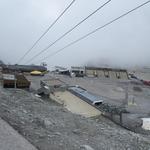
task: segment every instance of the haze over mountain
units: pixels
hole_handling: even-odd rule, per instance
[[[139,66],[150,66],[150,41],[149,43],[150,35],[150,4],[148,4],[111,25],[105,28],[85,39],[50,58],[45,60],[49,67],[59,65],[63,66],[80,65],[85,65],[91,63],[98,65],[99,64],[118,66],[122,67]],[[72,0],[27,0],[23,1],[17,0],[9,1],[11,0],[0,0],[0,16],[1,20],[0,29],[0,42],[1,40],[0,49],[0,59],[7,63],[15,64],[20,57],[26,52],[45,30],[58,16],[69,4]],[[28,63],[30,64],[35,63],[40,64],[42,58],[54,52],[87,33],[104,24],[137,6],[145,2],[147,0],[112,0],[109,4],[89,19],[76,29],[74,31],[38,57],[32,62]],[[77,0],[74,4],[39,43],[25,58],[21,63],[23,64],[49,44],[53,42],[65,32],[87,16],[99,6],[106,2],[105,0],[81,0],[83,1]]]

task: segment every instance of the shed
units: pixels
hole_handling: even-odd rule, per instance
[[[2,76],[3,80],[3,87],[6,88],[15,88],[16,84],[16,80],[15,75],[7,74],[3,74],[3,78]]]
[[[85,68],[83,67],[71,67],[71,71],[70,71],[72,76],[73,73],[76,77],[84,77],[85,73]]]
[[[24,75],[18,75],[20,74],[16,75],[17,82],[16,85],[17,88],[29,88],[31,83],[30,84],[30,80],[29,82]]]
[[[14,87],[19,88],[29,88],[30,86],[30,82],[25,78],[26,77],[20,74],[15,75],[17,76],[10,74],[3,74],[3,87],[6,88],[16,88]]]

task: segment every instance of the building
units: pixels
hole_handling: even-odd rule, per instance
[[[3,74],[3,82],[2,80],[3,84],[3,87],[6,88],[15,88],[16,86],[16,80],[15,75],[5,74]]]
[[[80,77],[84,77],[85,73],[85,68],[83,67],[71,67],[71,68],[70,72],[71,76]]]
[[[30,88],[30,86],[31,82],[27,80],[25,76],[20,74],[17,74],[16,77],[17,80],[16,85],[17,88],[28,88],[26,89]]]
[[[7,74],[3,74],[3,80],[2,78],[3,87],[6,88],[29,88],[30,87],[30,83],[25,77],[25,76],[17,74],[18,75]]]
[[[103,100],[103,98],[92,93],[87,91],[88,90],[82,89],[84,88],[73,86],[75,87],[71,87],[67,89],[73,94],[80,98],[86,102],[92,105],[98,106],[98,105],[102,104]]]
[[[26,72],[39,71],[43,72],[47,71],[47,68],[43,66],[31,65],[4,65],[3,68],[3,72],[5,73],[20,72]]]
[[[124,69],[120,69],[106,68],[90,67],[85,67],[85,75],[88,77],[93,77],[104,78],[119,79],[124,79],[124,80],[128,79],[128,75],[127,70]]]
[[[58,74],[66,75],[70,75],[70,73],[69,69],[59,66],[55,66],[55,70],[52,72],[54,72]]]

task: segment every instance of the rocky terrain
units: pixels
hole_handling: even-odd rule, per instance
[[[134,133],[124,129],[116,125],[110,121],[106,119],[101,116],[96,119],[92,118],[85,118],[81,116],[73,114],[65,109],[61,106],[50,100],[43,100],[36,97],[31,93],[22,90],[8,89],[4,89],[0,87],[0,117],[6,121],[38,149],[41,150],[95,150],[150,150],[150,137]]]

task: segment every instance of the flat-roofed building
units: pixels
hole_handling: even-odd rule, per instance
[[[70,74],[75,76],[76,77],[84,77],[85,73],[85,68],[83,67],[71,67]]]
[[[104,78],[119,79],[127,80],[128,79],[128,75],[127,70],[124,69],[120,69],[106,68],[90,67],[85,67],[85,75],[89,77],[95,77]]]

